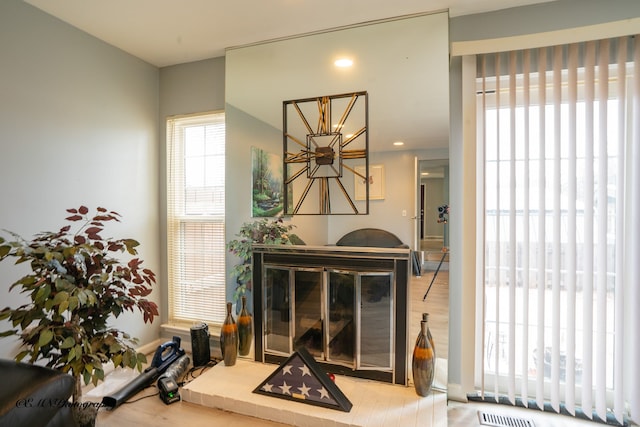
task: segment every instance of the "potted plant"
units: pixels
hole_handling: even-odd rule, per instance
[[[290,234],[290,231],[294,228],[294,224],[285,224],[281,217],[274,220],[264,218],[257,221],[244,223],[236,235],[240,238],[232,240],[227,245],[230,252],[240,258],[240,262],[233,267],[231,274],[236,278],[237,286],[234,295],[234,301],[239,301],[242,295],[251,290],[252,274],[252,245],[256,243],[267,244],[305,244],[296,234]]]
[[[24,349],[15,356],[16,362],[25,359],[31,363],[42,360],[50,367],[72,375],[76,381],[76,390],[73,396],[73,402],[80,402],[82,382],[86,385],[91,382],[95,385],[104,378],[104,364],[110,362],[116,367],[129,367],[141,370],[147,358],[132,347],[138,342],[126,333],[109,325],[109,320],[135,308],[142,312],[144,321],[151,323],[158,314],[158,306],[147,298],[156,279],[152,271],[142,267],[143,261],[135,257],[139,243],[132,239],[103,238],[104,224],[121,218],[118,213],[99,207],[94,215],[89,215],[88,207],[82,206],[77,209],[68,209],[69,215],[66,220],[79,225],[74,231],[70,225],[63,226],[58,232],[42,232],[28,242],[15,233],[7,232],[15,239],[8,241],[0,236],[0,261],[15,259],[15,264],[29,263],[31,271],[10,286],[10,290],[17,288],[28,297],[27,302],[19,307],[0,309],[0,320],[10,320],[13,329],[2,332],[0,336],[18,336]],[[119,255],[128,253],[128,262]]]

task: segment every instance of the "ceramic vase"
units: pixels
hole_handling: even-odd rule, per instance
[[[246,307],[246,296],[242,296],[241,299],[242,307],[238,317],[237,325],[238,323],[239,347],[239,356],[245,356],[249,354],[253,337],[252,328],[252,317],[249,313]]]
[[[429,341],[431,345],[433,352],[434,356],[434,360],[435,360],[436,354],[436,350],[432,335],[430,330],[431,329],[427,327],[427,338]],[[429,313],[422,313],[422,321],[428,322]],[[417,334],[416,340],[416,344],[417,344],[419,340],[421,335],[421,331]]]
[[[238,353],[239,339],[238,332],[238,328],[232,314],[232,305],[229,301],[227,304],[227,312],[226,317],[221,329],[220,338],[220,347],[225,366],[231,366],[235,365]]]
[[[414,385],[416,392],[419,396],[426,396],[430,393],[433,383],[435,367],[435,353],[432,339],[428,324],[428,314],[424,312],[420,332],[417,338],[413,353],[412,365],[413,379]]]

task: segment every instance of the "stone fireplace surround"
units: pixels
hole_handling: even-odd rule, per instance
[[[352,268],[370,270],[372,263],[384,269],[394,267],[394,329],[395,338],[394,377],[392,381],[367,378],[347,369],[341,376],[331,364],[320,363],[327,371],[337,373],[335,383],[354,406],[349,413],[252,393],[253,389],[278,368],[276,360],[264,364],[261,356],[263,343],[262,337],[254,341],[254,360],[249,356],[239,358],[235,367],[225,367],[222,361],[183,388],[183,400],[189,402],[295,426],[314,427],[447,427],[447,393],[435,389],[426,397],[420,397],[405,381],[408,374],[408,284],[410,272],[410,250],[400,248],[386,248],[287,246],[279,245],[277,249],[264,245],[255,245],[254,250],[254,298],[258,288],[255,276],[265,262],[272,265],[282,262],[301,262],[313,268]],[[255,331],[261,330],[263,318],[254,314]],[[263,309],[254,307],[253,313],[259,313]]]
[[[447,427],[447,393],[434,390],[428,397],[419,397],[412,387],[391,384],[359,378],[337,375],[334,382],[353,404],[350,413],[252,393],[254,389],[278,367],[274,365],[255,362],[245,358],[239,358],[235,366],[225,367],[222,361],[181,389],[182,399],[186,402],[295,426],[308,427]]]

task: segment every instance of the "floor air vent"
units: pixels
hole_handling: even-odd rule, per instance
[[[512,416],[495,414],[478,411],[478,415],[481,425],[491,426],[496,427],[535,427],[533,420],[519,417],[514,417]]]

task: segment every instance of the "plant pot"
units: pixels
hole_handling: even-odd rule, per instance
[[[95,427],[99,406],[93,402],[79,402],[73,404],[72,410],[73,416],[78,426],[79,427]]]

